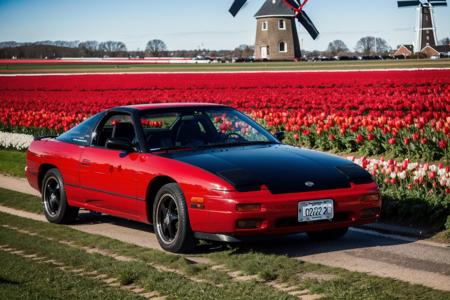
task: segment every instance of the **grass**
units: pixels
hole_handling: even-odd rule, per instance
[[[69,63],[49,64],[0,64],[0,73],[67,73],[124,72],[221,72],[244,71],[283,71],[287,70],[291,71],[314,70],[350,70],[354,69],[417,68],[446,68],[450,67],[450,59],[442,59],[440,60],[421,60],[377,61],[342,61],[320,62],[281,62],[259,63],[212,64],[187,64],[183,65],[175,64],[147,64],[143,65],[129,64],[73,64]]]
[[[68,227],[30,220],[6,214],[0,213],[0,242],[8,244],[17,249],[49,256],[67,265],[88,270],[94,270],[116,277],[122,285],[137,284],[151,291],[156,290],[172,298],[189,299],[255,299],[290,299],[289,295],[275,290],[267,285],[255,281],[243,282],[234,282],[226,273],[211,269],[211,265],[194,265],[183,257],[170,254],[156,250],[143,248],[105,237],[84,233]],[[408,299],[445,299],[450,297],[450,293],[440,291],[387,278],[383,278],[304,262],[286,256],[266,254],[242,246],[228,249],[219,248],[204,255],[217,264],[223,264],[233,270],[239,270],[251,275],[255,274],[268,281],[274,280],[296,286],[299,289],[307,289],[317,294],[323,295],[324,299]],[[94,248],[135,259],[135,261],[127,262],[117,261],[110,257],[94,253],[89,254],[82,250],[58,243],[62,240],[71,240],[75,246]],[[4,190],[0,190],[0,204],[27,209],[37,209],[36,204],[28,206],[6,202]],[[178,270],[186,275],[169,272],[161,272],[150,265],[157,264]],[[188,279],[190,275],[223,285],[219,287],[206,283],[195,283]],[[20,196],[15,198],[39,204],[37,197],[24,195]],[[37,234],[31,236],[3,226],[12,226]],[[316,274],[316,278],[304,275]],[[15,281],[11,276],[5,280]],[[11,259],[12,263],[17,259]]]
[[[26,163],[25,159],[26,153],[21,151],[7,150],[0,150],[0,173],[20,177],[24,177],[24,170]]]
[[[12,226],[38,234],[32,236],[1,226],[0,231],[0,240],[14,248],[41,255],[45,255],[74,268],[82,268],[87,271],[96,271],[118,279],[122,285],[128,285],[132,283],[144,288],[148,291],[158,291],[162,294],[179,299],[252,299],[256,297],[262,299],[294,299],[288,295],[275,290],[264,284],[255,282],[234,282],[223,273],[215,276],[224,287],[217,287],[207,283],[193,282],[183,275],[177,273],[159,271],[150,265],[155,263],[180,270],[189,263],[182,257],[155,250],[138,247],[107,238],[80,232],[65,226],[60,226],[19,218],[6,214],[0,213],[0,225]],[[77,245],[106,250],[111,253],[123,255],[136,259],[136,261],[118,261],[110,257],[94,253],[89,254],[82,250],[58,243],[59,240],[69,240]],[[196,275],[200,272],[204,268],[198,268]],[[50,237],[54,240],[49,240],[44,237]],[[220,273],[209,269],[209,272]]]
[[[443,231],[442,231],[436,234],[432,237],[431,236],[431,240],[442,243],[450,243],[450,229],[448,229]]]
[[[28,299],[139,299],[137,296],[103,284],[96,280],[65,272],[49,265],[32,261],[6,252],[0,251],[0,290],[1,299],[17,300]]]
[[[36,213],[42,213],[43,211],[41,199],[35,196],[20,193],[6,189],[0,188],[0,205],[1,205],[29,212]]]

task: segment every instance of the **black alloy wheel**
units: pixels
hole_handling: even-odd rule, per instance
[[[163,186],[158,192],[156,196],[153,212],[154,228],[158,241],[162,248],[168,251],[178,253],[188,252],[193,249],[195,245],[195,240],[190,225],[186,202],[183,194],[177,183],[170,183]]]
[[[66,194],[64,188],[64,183],[61,174],[58,169],[52,168],[45,175],[42,182],[41,188],[44,213],[45,216],[49,222],[59,224],[66,224],[71,223],[77,219],[79,208],[70,206],[67,202]]]

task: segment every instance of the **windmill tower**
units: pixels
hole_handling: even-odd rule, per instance
[[[255,15],[257,22],[255,48],[255,56],[257,60],[291,60],[298,59],[301,57],[299,40],[295,20],[295,12],[287,6],[280,0],[267,0]]]
[[[314,40],[320,34],[309,17],[303,9],[308,0],[266,0],[255,16],[257,23],[255,49],[255,56],[257,60],[294,60],[301,57],[300,46],[295,19],[297,19],[308,32]],[[230,12],[234,17],[248,0],[234,0],[232,7],[230,8]]]
[[[433,8],[437,6],[447,6],[446,0],[428,0],[422,1],[398,0],[398,7],[406,7],[417,6],[417,17],[416,40],[415,49],[417,53],[421,51],[428,46],[435,48],[437,44],[436,28],[433,13]]]

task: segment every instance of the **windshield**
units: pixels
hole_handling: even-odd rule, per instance
[[[234,109],[226,107],[204,107],[202,108],[185,108],[174,110],[152,110],[144,112],[141,116],[141,123],[146,140],[148,150],[152,151],[185,148],[223,147],[253,144],[279,143],[274,137],[254,121],[248,117]]]

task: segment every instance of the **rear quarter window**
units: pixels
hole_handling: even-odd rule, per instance
[[[98,123],[104,115],[102,112],[84,121],[78,125],[66,132],[57,137],[57,140],[60,141],[69,143],[84,146],[89,146],[91,141],[92,133],[95,129]]]

